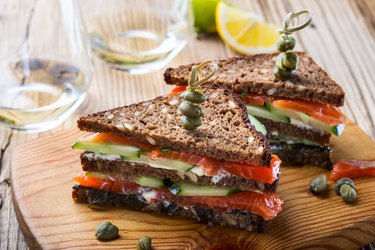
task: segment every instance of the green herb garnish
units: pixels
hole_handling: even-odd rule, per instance
[[[277,48],[281,53],[277,56],[276,61],[276,65],[274,69],[274,74],[276,78],[283,81],[288,79],[294,74],[297,67],[297,54],[291,50],[295,47],[296,40],[291,34],[296,31],[300,30],[306,27],[311,23],[312,19],[312,13],[308,10],[302,10],[296,13],[292,12],[288,13],[283,22],[283,26],[279,33],[284,35],[278,39],[277,44]],[[305,14],[309,14],[307,19],[302,25],[298,25],[298,17]],[[296,19],[295,26],[290,27],[291,20]]]
[[[172,149],[168,148],[161,148],[161,152],[163,153],[167,153]]]

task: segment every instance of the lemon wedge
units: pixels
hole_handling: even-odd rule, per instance
[[[246,54],[267,53],[276,51],[276,43],[279,36],[276,26],[263,22],[260,17],[252,13],[244,11],[235,6],[222,1],[218,3],[216,10],[216,27],[220,36],[225,43],[234,50],[242,54]]]

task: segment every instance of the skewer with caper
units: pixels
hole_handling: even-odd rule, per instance
[[[198,88],[198,87],[212,77],[216,72],[217,68],[217,64],[212,61],[206,61],[197,66],[193,66],[190,73],[189,78],[187,89],[180,95],[185,101],[181,102],[178,108],[182,115],[180,119],[181,121],[181,125],[187,130],[194,130],[202,124],[202,120],[201,119],[204,114],[203,110],[198,104],[203,103],[207,99],[203,91]],[[207,76],[203,77],[201,70],[208,65],[212,65],[212,70]]]
[[[296,43],[295,38],[291,34],[296,31],[300,30],[304,28],[310,24],[312,20],[312,16],[310,10],[303,10],[295,13],[293,12],[288,13],[283,22],[283,28],[278,32],[283,35],[277,40],[277,48],[281,53],[277,56],[276,61],[276,65],[274,69],[274,73],[275,77],[282,81],[286,80],[291,77],[294,73],[297,67],[297,54],[291,50],[295,49],[294,48]],[[302,24],[298,26],[298,17],[304,14],[309,14],[308,19]],[[296,18],[295,26],[290,27],[291,20]]]

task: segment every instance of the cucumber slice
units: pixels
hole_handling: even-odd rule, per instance
[[[341,124],[335,125],[333,126],[323,122],[315,118],[299,112],[299,114],[304,123],[306,123],[314,127],[328,132],[332,134],[337,136],[341,135],[345,127],[345,124]]]
[[[224,196],[231,195],[235,193],[242,191],[236,188],[228,188],[209,186],[204,186],[196,185],[188,183],[175,183],[169,180],[164,180],[164,183],[172,193],[181,196]]]
[[[266,105],[269,111],[272,113],[279,115],[288,116],[286,117],[292,118],[298,120],[300,120],[299,116],[296,111],[291,110],[287,109],[280,108],[275,106],[270,103],[267,102]]]
[[[345,124],[340,124],[332,126],[304,113],[287,109],[276,107],[270,103],[267,103],[267,107],[268,107],[271,113],[288,116],[289,117],[298,121],[302,121],[302,122],[315,128],[317,128],[335,135],[338,136],[342,133],[345,127]]]
[[[108,179],[108,175],[96,172],[88,172],[87,171],[86,176],[99,179]]]
[[[290,123],[290,118],[287,116],[271,113],[267,108],[260,106],[250,105],[246,105],[247,113],[251,115],[263,118],[268,119],[275,121],[278,121],[286,123]]]
[[[228,188],[209,186],[202,186],[186,183],[182,183],[178,185],[180,189],[180,190],[177,194],[181,196],[225,196],[240,192],[240,190],[235,188]]]
[[[267,133],[267,131],[264,125],[254,117],[253,116],[248,114],[249,119],[252,125],[254,125],[257,131],[261,132],[264,135],[268,134]]]
[[[158,168],[169,169],[176,170],[185,173],[189,171],[194,168],[194,166],[190,164],[180,161],[176,160],[172,160],[164,158],[158,158],[155,160],[149,158],[149,157],[142,155],[140,159],[141,161],[146,163],[150,165],[151,166]]]
[[[87,142],[83,141],[79,141],[72,145],[73,149],[80,149],[89,151],[102,154],[119,155],[124,157],[127,159],[136,159],[140,157],[140,149],[136,147],[132,146],[125,146],[112,144],[104,143]]]
[[[135,182],[139,185],[149,187],[156,188],[160,188],[164,186],[163,180],[157,178],[144,176],[140,176],[142,177],[138,177]]]

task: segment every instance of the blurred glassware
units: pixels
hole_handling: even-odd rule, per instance
[[[133,74],[145,73],[160,69],[176,56],[186,44],[187,38],[189,34],[191,25],[191,13],[189,10],[189,0],[94,0],[92,1],[81,1],[83,13],[87,24],[92,48],[94,53],[100,58],[111,66],[118,69],[126,71]]]
[[[82,31],[86,30],[80,18],[76,2],[72,0],[58,0],[54,1],[44,0],[0,0],[0,34],[1,38],[0,43],[0,124],[15,129],[27,131],[43,131],[55,127],[64,121],[82,102],[91,80],[92,68],[91,52]]]

